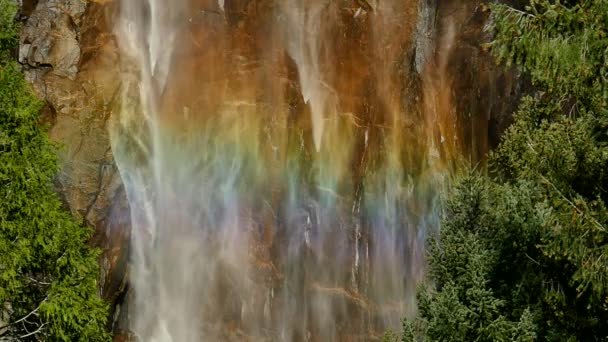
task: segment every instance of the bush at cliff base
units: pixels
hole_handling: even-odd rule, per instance
[[[52,180],[58,169],[56,150],[38,121],[41,104],[34,96],[25,81],[18,65],[9,59],[16,42],[17,27],[14,21],[15,7],[11,1],[0,0],[0,340],[96,341],[109,340],[105,327],[108,307],[98,296],[96,280],[98,276],[97,251],[86,246],[91,231],[76,223],[68,212],[64,211],[57,194],[53,191]]]
[[[521,10],[498,4],[491,6],[494,37],[490,47],[500,63],[514,64],[531,77],[537,92],[524,99],[500,145],[490,156],[488,176],[472,172],[457,185],[447,206],[441,233],[429,241],[429,282],[418,294],[419,316],[404,322],[403,341],[606,341],[608,333],[608,158],[608,0],[558,1],[536,0]]]

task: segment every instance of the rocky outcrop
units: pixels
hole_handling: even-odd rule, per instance
[[[84,1],[73,1],[69,2],[59,1],[40,2],[35,11],[31,11],[27,22],[32,24],[24,26],[23,33],[23,40],[19,52],[19,59],[21,63],[25,63],[33,67],[50,67],[55,75],[68,78],[74,80],[78,71],[81,52],[80,47],[79,26],[87,5]]]
[[[50,135],[61,147],[62,172],[57,176],[56,186],[66,205],[77,218],[96,230],[92,243],[104,250],[100,260],[102,267],[100,286],[102,295],[114,304],[113,329],[118,332],[126,329],[128,296],[132,295],[125,292],[128,268],[129,212],[127,200],[111,150],[108,129],[109,120],[120,102],[121,82],[118,67],[120,59],[112,29],[116,3],[111,0],[23,0],[21,17],[23,24],[18,60],[24,66],[28,80],[45,103],[44,120],[50,123]],[[479,5],[479,1],[455,0],[419,0],[415,29],[416,35],[412,51],[405,62],[422,78],[411,82],[424,82],[423,74],[435,75],[450,92],[441,95],[449,99],[451,110],[457,113],[464,128],[465,147],[475,160],[481,160],[488,149],[496,144],[522,91],[522,84],[513,71],[505,72],[480,47],[480,43],[489,39],[483,29],[489,15]],[[230,20],[259,15],[245,10],[254,6],[241,5],[253,0],[227,0],[220,3],[228,10],[245,8]],[[434,70],[428,71],[429,65],[433,65]]]

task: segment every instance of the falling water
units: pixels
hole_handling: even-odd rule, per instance
[[[423,270],[422,250],[426,234],[438,227],[438,199],[459,146],[445,84],[440,77],[422,78],[405,62],[426,60],[415,48],[419,1],[227,0],[122,0],[115,30],[122,50],[123,107],[112,123],[112,146],[128,195],[132,217],[130,282],[135,292],[131,331],[142,341],[261,340],[328,341],[378,338],[386,329],[398,327],[400,318],[415,311],[414,292]]]

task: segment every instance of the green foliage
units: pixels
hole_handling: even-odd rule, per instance
[[[110,339],[105,328],[108,306],[98,297],[96,281],[99,269],[97,263],[98,251],[86,246],[91,231],[77,224],[69,214],[63,210],[61,202],[52,187],[53,178],[58,169],[55,148],[38,122],[41,105],[29,88],[16,64],[7,60],[1,60],[0,68],[0,337],[15,337],[24,340],[75,341],[101,341]],[[12,23],[15,8],[10,1],[0,0],[0,49],[5,52],[15,40],[16,26]]]
[[[502,215],[511,211],[513,205],[521,205],[508,200],[509,196],[502,193],[503,189],[478,176],[470,175],[461,182],[450,199],[441,235],[431,239],[429,258],[429,274],[434,283],[434,288],[422,288],[418,294],[419,318],[405,323],[406,340],[417,340],[440,341],[531,341],[536,335],[536,327],[531,310],[526,307],[520,310],[511,310],[512,303],[506,298],[532,295],[521,291],[522,280],[507,273],[512,261],[518,262],[517,267],[529,267],[530,261],[522,256],[531,248],[524,244],[505,245],[504,241],[510,239],[509,235],[526,235],[525,227],[520,226],[528,221],[527,213],[517,213],[523,217],[506,217]],[[511,229],[503,229],[506,224],[512,225]],[[509,292],[507,297],[502,292]],[[505,274],[507,279],[501,279]]]
[[[498,60],[508,64],[515,63],[531,74],[536,84],[556,98],[567,98],[574,95],[580,104],[597,109],[602,107],[605,113],[608,99],[608,0],[568,1],[532,0],[524,13],[505,5],[493,5],[492,9],[494,13],[496,37],[492,45]]]
[[[492,6],[495,37],[492,48],[498,60],[507,64],[514,63],[530,74],[538,92],[524,99],[500,145],[490,156],[490,177],[471,174],[456,187],[448,204],[441,234],[430,240],[429,275],[433,283],[421,288],[418,297],[419,317],[404,323],[403,340],[456,341],[604,341],[608,336],[608,178],[608,0],[561,1],[533,0],[523,12],[498,3]]]
[[[7,61],[9,57],[11,49],[15,47],[18,41],[17,36],[17,26],[14,20],[14,18],[16,11],[16,5],[13,1],[3,0],[0,3],[0,63]]]

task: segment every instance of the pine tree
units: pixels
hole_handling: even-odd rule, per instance
[[[0,340],[101,341],[110,339],[105,329],[108,307],[99,297],[97,291],[98,267],[97,263],[98,251],[87,246],[90,230],[76,223],[68,212],[64,211],[57,194],[53,191],[52,181],[58,167],[56,151],[39,122],[40,104],[27,85],[18,65],[10,60],[11,52],[17,41],[17,26],[14,21],[16,7],[11,0],[0,0]]]
[[[608,338],[608,172],[608,0],[576,1],[533,0],[522,11],[500,3],[492,5],[494,41],[489,45],[499,62],[515,65],[530,75],[537,92],[523,100],[499,147],[490,156],[489,176],[469,175],[457,186],[448,205],[441,234],[431,239],[429,266],[432,285],[421,289],[419,296],[420,316],[405,323],[404,340],[473,341],[519,340],[524,341],[599,341]]]

